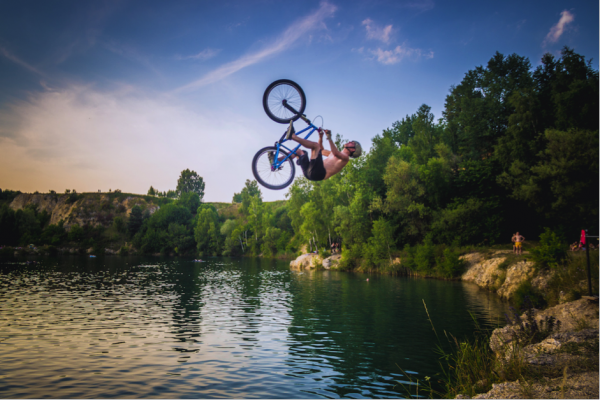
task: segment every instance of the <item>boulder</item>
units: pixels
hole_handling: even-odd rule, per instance
[[[486,260],[481,260],[481,256],[477,253],[471,253],[461,257],[466,264],[467,268],[466,272],[462,276],[462,280],[474,283],[483,288],[492,289],[501,285],[501,278],[506,272],[497,267],[504,262],[506,258],[502,257],[493,258]]]
[[[297,269],[311,269],[316,268],[316,264],[322,263],[322,258],[317,254],[313,253],[304,254],[300,255],[297,259],[290,262],[290,267]]]
[[[339,254],[335,254],[323,260],[322,264],[325,269],[336,268],[339,264],[340,258],[341,260],[341,255]]]
[[[506,279],[496,293],[505,299],[509,299],[523,282],[532,279],[535,273],[534,262],[528,261],[521,261],[509,267],[506,273]]]
[[[563,399],[586,398],[592,399],[598,398],[599,390],[599,378],[597,372],[574,373],[568,372],[563,376],[549,379],[539,382],[508,382],[492,385],[492,390],[486,393],[480,394],[472,398],[475,399],[508,399],[531,398]],[[464,396],[461,398],[468,398]]]
[[[571,341],[577,341],[579,337],[577,333],[585,331],[589,329],[595,330],[597,335],[599,324],[599,310],[598,303],[592,302],[585,299],[579,300],[555,306],[542,311],[531,310],[535,313],[533,318],[539,323],[541,320],[551,316],[560,321],[560,327],[558,332],[550,336],[544,345],[549,349],[557,345],[554,340],[564,343]],[[513,342],[514,334],[517,328],[513,325],[509,325],[494,330],[490,339],[490,346],[499,358],[504,358],[513,356],[517,350]],[[573,336],[561,336],[560,333],[573,333]],[[525,314],[523,314],[520,319],[525,320]]]

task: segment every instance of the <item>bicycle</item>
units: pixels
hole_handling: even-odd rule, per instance
[[[287,133],[290,131],[298,135],[308,131],[304,139],[308,139],[312,133],[321,129],[316,126],[303,114],[306,107],[306,99],[303,89],[296,83],[287,79],[280,79],[270,84],[266,89],[263,96],[263,106],[266,113],[273,121],[283,124],[289,124],[288,129],[274,145],[265,147],[257,152],[252,161],[252,172],[257,181],[266,188],[274,190],[280,190],[290,186],[295,176],[295,166],[292,157],[300,147],[299,143],[295,148],[291,149],[285,145]],[[296,133],[293,126],[293,122],[301,119],[308,124],[308,127]]]

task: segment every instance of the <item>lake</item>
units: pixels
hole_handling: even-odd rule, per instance
[[[100,256],[92,259],[81,255],[0,260],[0,398],[380,398],[407,397],[406,387],[415,390],[406,375],[416,381],[440,372],[435,346],[438,342],[426,312],[424,302],[442,342],[448,343],[444,331],[460,339],[473,336],[474,318],[485,328],[502,324],[506,305],[495,296],[470,283],[326,271],[298,271],[289,269],[289,262],[258,259],[211,258],[200,264],[189,259]]]

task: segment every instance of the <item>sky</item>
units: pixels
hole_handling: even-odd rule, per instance
[[[194,169],[205,180],[205,202],[231,202],[234,193],[241,191],[247,179],[252,179],[251,162],[256,151],[277,141],[287,127],[269,119],[262,108],[262,94],[271,82],[285,77],[300,84],[307,96],[306,115],[316,123],[349,140],[359,140],[367,150],[373,137],[427,103],[439,119],[451,86],[459,84],[467,71],[486,63],[497,52],[528,57],[534,69],[545,52],[558,56],[565,45],[592,60],[593,69],[598,69],[599,35],[599,1],[496,1],[373,0],[283,1],[268,0],[212,1],[134,1],[0,0],[0,188],[26,192],[73,189],[81,193],[114,190],[145,194],[151,185],[161,191],[174,189],[181,170]],[[262,188],[264,201],[285,199],[286,190],[274,191]]]

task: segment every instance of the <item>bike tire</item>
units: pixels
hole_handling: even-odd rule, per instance
[[[268,159],[268,152],[271,151],[276,152],[277,148],[273,146],[268,146],[258,151],[254,157],[252,163],[252,171],[255,178],[262,186],[272,190],[280,190],[286,188],[292,183],[295,176],[295,166],[291,157],[287,159],[277,171],[273,171],[271,167],[272,165]],[[279,151],[279,156],[288,154],[285,150],[281,149]]]
[[[296,83],[288,79],[280,79],[270,84],[265,91],[263,97],[263,106],[266,113],[272,120],[279,123],[286,124],[291,121],[295,121],[304,113],[306,106],[306,97],[301,87]],[[287,100],[288,104],[298,111],[298,114],[295,114],[283,106],[282,100]]]

